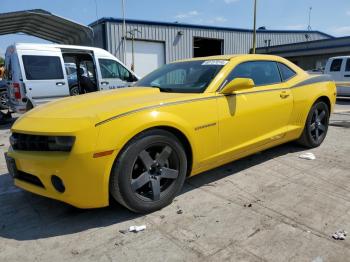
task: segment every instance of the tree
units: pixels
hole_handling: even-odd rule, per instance
[[[0,64],[4,64],[4,58],[0,56]]]

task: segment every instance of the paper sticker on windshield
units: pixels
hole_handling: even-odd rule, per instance
[[[227,64],[229,62],[226,60],[207,60],[209,61],[205,61],[201,64],[204,65],[222,65],[222,66]]]

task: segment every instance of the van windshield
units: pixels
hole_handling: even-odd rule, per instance
[[[168,64],[152,72],[137,82],[134,86],[142,86],[158,88],[163,92],[186,93],[200,93],[204,92],[211,82],[228,61],[224,60],[200,60],[196,61],[179,62]]]

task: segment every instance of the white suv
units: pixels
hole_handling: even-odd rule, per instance
[[[325,67],[325,74],[331,75],[337,86],[337,95],[340,96],[350,96],[350,56],[341,56],[339,57],[333,57],[328,60]]]

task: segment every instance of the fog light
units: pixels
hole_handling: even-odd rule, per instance
[[[55,175],[51,176],[51,180],[52,184],[57,191],[61,193],[64,193],[65,191],[65,187],[62,180],[58,177],[58,176]]]

